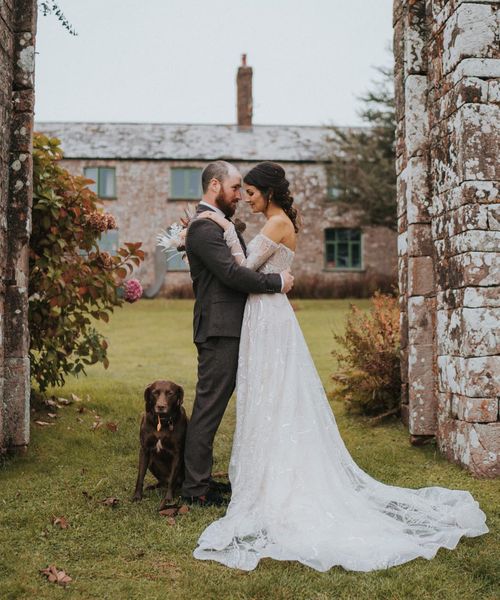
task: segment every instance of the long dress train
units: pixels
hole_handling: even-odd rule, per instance
[[[383,569],[421,557],[432,559],[441,546],[453,550],[462,536],[474,537],[488,532],[484,513],[468,491],[452,490],[437,486],[414,489],[386,485],[371,477],[355,464],[341,438],[330,406],[292,307],[284,294],[249,295],[243,319],[237,379],[237,419],[229,470],[233,494],[225,516],[209,525],[200,537],[193,555],[198,559],[218,561],[230,567],[251,571],[264,556],[280,560],[296,560],[319,571],[325,571],[336,565],[355,571]],[[260,233],[249,243],[247,259],[243,254],[234,231],[231,227],[224,236],[236,260],[251,268],[267,272],[279,272],[291,265],[295,253]]]

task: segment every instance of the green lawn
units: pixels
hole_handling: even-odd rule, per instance
[[[332,402],[343,438],[357,463],[371,475],[387,483],[411,487],[437,485],[470,490],[486,513],[491,533],[480,538],[462,540],[455,551],[440,550],[434,561],[420,559],[388,570],[364,574],[347,572],[338,567],[323,575],[297,563],[264,560],[254,572],[246,573],[228,569],[216,563],[196,561],[190,556],[199,534],[208,523],[223,513],[223,509],[194,509],[171,525],[156,512],[160,496],[151,491],[140,504],[130,503],[136,476],[139,419],[143,404],[142,395],[145,385],[157,378],[170,378],[185,387],[187,408],[190,413],[195,384],[195,349],[191,342],[191,301],[155,300],[124,306],[103,329],[110,341],[110,369],[94,366],[85,378],[72,379],[56,395],[68,398],[72,392],[84,400],[57,410],[57,419],[49,418],[45,409],[33,415],[33,420],[56,421],[53,426],[32,425],[32,440],[27,454],[6,460],[0,472],[0,598],[150,599],[218,598],[287,599],[475,599],[498,598],[498,512],[499,482],[475,480],[468,473],[442,459],[433,446],[414,448],[409,445],[407,432],[397,420],[374,429],[359,418],[345,417],[341,402]],[[330,387],[332,331],[341,331],[349,302],[338,301],[294,301],[298,316],[326,388]],[[232,400],[216,440],[216,468],[226,471],[235,416]],[[74,579],[66,589],[48,583],[38,570],[55,563]],[[117,432],[103,426],[92,431],[96,413],[104,422],[117,422]],[[54,516],[65,516],[70,526],[65,530],[51,525]],[[101,500],[110,496],[121,499],[116,509],[101,504]]]

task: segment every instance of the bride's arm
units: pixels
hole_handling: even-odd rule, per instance
[[[237,263],[252,270],[257,270],[276,250],[283,236],[280,223],[271,218],[267,222],[261,233],[257,237],[259,243],[253,244],[252,250],[246,258],[235,229],[234,224],[212,211],[206,211],[199,216],[203,218],[208,218],[216,222],[224,231],[224,239],[230,250],[232,255]]]

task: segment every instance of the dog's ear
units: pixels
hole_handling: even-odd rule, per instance
[[[144,393],[144,400],[147,408],[150,403],[152,399],[152,397],[151,392],[154,385],[154,383],[155,382],[151,383],[145,388]]]
[[[179,407],[183,404],[184,392],[183,388],[181,386],[177,385],[177,406]]]

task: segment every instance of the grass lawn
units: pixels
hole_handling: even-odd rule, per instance
[[[26,454],[5,460],[0,470],[0,599],[20,598],[147,599],[348,599],[498,599],[498,514],[499,482],[473,479],[468,473],[442,459],[433,446],[411,448],[405,429],[397,420],[374,428],[359,418],[345,417],[341,402],[332,403],[343,438],[358,465],[384,483],[410,487],[438,485],[471,491],[487,515],[491,533],[476,539],[463,538],[455,551],[441,550],[433,561],[421,559],[382,572],[352,573],[337,567],[323,574],[297,563],[263,560],[254,572],[247,573],[228,569],[217,563],[197,561],[190,555],[204,526],[223,513],[223,509],[194,509],[171,525],[156,513],[160,497],[156,491],[148,492],[142,503],[131,503],[137,468],[139,420],[143,405],[143,388],[157,378],[172,379],[185,387],[186,407],[190,414],[195,384],[195,349],[191,342],[192,301],[153,300],[123,307],[103,329],[110,342],[110,368],[92,367],[86,378],[70,379],[64,389],[56,391],[57,396],[69,398],[72,392],[84,400],[58,409],[56,420],[49,417],[46,409],[33,414],[32,441]],[[338,301],[296,301],[297,313],[325,387],[330,388],[329,376],[335,366],[329,352],[333,349],[332,330],[341,331],[349,302]],[[216,439],[216,470],[227,470],[235,418],[232,400]],[[38,571],[54,563],[74,579],[66,589],[47,582]],[[92,431],[96,413],[105,422],[115,422],[119,426],[115,432],[104,425]],[[70,522],[67,530],[52,526],[52,517],[64,516]],[[100,503],[105,497],[116,497],[121,500],[115,509]],[[45,427],[34,424],[35,419],[56,423]]]

